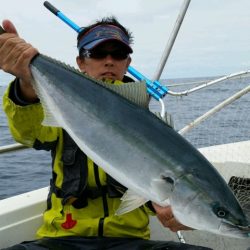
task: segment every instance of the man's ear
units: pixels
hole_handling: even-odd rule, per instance
[[[79,68],[82,72],[85,72],[85,66],[84,59],[82,59],[78,56],[77,55],[76,60],[77,64]]]
[[[127,68],[128,68],[132,60],[130,56],[129,56],[127,60]]]
[[[129,56],[127,60],[126,68],[126,72],[124,73],[126,73],[129,66],[132,60],[130,56]]]

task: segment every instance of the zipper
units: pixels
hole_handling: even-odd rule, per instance
[[[96,184],[99,190],[100,189],[102,193],[103,208],[104,212],[104,217],[101,217],[99,221],[98,230],[98,236],[101,237],[103,236],[104,230],[104,218],[109,216],[108,204],[107,199],[106,193],[107,195],[106,188],[107,187],[102,186],[100,180],[98,167],[94,162],[94,172]]]

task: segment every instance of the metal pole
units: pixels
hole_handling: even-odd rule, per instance
[[[187,125],[179,131],[177,132],[182,135],[183,135],[198,125],[202,122],[210,117],[214,114],[216,113],[233,102],[238,99],[242,96],[246,94],[250,91],[250,85],[248,86],[222,102],[204,114],[196,119],[192,122]]]
[[[22,149],[26,149],[27,147],[21,144],[17,143],[16,144],[12,144],[4,146],[1,146],[0,149],[0,154],[3,153],[14,151]]]
[[[218,83],[228,80],[240,78],[247,77],[250,75],[250,70],[246,70],[248,71],[244,71],[233,73],[232,74],[221,77],[197,86],[197,87],[192,88],[181,92],[177,92],[171,91],[169,89],[168,94],[169,94],[173,96],[186,96],[191,93],[195,92],[209,86],[211,86]]]
[[[167,60],[169,56],[173,46],[178,33],[181,26],[182,22],[184,18],[189,5],[191,1],[192,0],[184,0],[184,1],[179,14],[176,21],[174,28],[171,34],[164,52],[160,62],[157,70],[153,79],[156,81],[159,80],[166,63]]]
[[[164,52],[153,80],[155,82],[159,80],[171,51],[180,28],[191,0],[184,0],[184,1],[179,14],[176,21],[174,28],[171,34]],[[184,238],[180,231],[177,231],[176,235],[181,243],[186,243]],[[163,102],[162,101],[163,104],[161,112],[161,115],[164,119],[165,115],[165,107]]]

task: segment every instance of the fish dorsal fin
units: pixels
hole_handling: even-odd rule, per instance
[[[117,211],[116,210],[116,215],[121,215],[129,212],[141,206],[147,202],[148,200],[142,197],[134,192],[130,190],[127,190],[122,197],[121,200],[122,201]]]
[[[118,85],[102,82],[98,83],[109,89],[119,94],[130,101],[140,106],[145,107],[147,108],[149,103],[149,96],[147,93],[146,83],[144,81],[140,82],[131,82]]]
[[[46,91],[43,90],[42,85],[43,84],[35,83],[37,82],[33,80],[32,83],[33,88],[34,88],[39,99],[43,107],[44,114],[44,118],[42,124],[42,125],[46,126],[61,127],[61,126],[55,118],[53,114],[55,111],[56,110],[52,110],[54,106],[55,105],[50,104],[50,98],[47,94]],[[36,71],[35,67],[33,70]],[[36,80],[39,81],[39,78]]]

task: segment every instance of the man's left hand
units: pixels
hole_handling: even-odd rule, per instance
[[[153,206],[156,212],[157,218],[159,219],[163,226],[169,228],[171,231],[176,232],[180,230],[193,230],[193,229],[184,225],[177,221],[172,212],[171,206],[163,207],[160,206],[154,203],[152,203]]]

